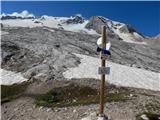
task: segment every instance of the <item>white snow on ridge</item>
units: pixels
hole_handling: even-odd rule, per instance
[[[84,33],[91,34],[99,35],[96,31],[92,29],[90,30],[86,28],[85,27],[89,20],[84,19],[84,22],[82,23],[71,23],[67,24],[66,21],[70,19],[70,20],[76,18],[74,17],[56,17],[44,15],[40,17],[36,17],[31,13],[25,10],[20,13],[15,12],[11,14],[4,14],[4,13],[0,15],[0,19],[1,17],[10,16],[14,17],[12,16],[23,18],[27,18],[25,19],[7,19],[1,20],[2,24],[7,25],[11,27],[31,27],[29,28],[36,27],[42,27],[44,26],[52,28],[63,29],[67,31],[78,32]],[[107,18],[100,16],[103,20],[107,21],[106,24],[112,32],[120,37],[125,42],[127,42],[137,44],[148,44],[145,42],[141,40],[143,40],[143,36],[136,32],[128,33],[130,32],[122,32],[120,29],[124,27],[124,29],[128,29],[127,28],[126,24],[111,20]],[[76,16],[82,17],[82,15],[78,14]],[[26,19],[28,18],[33,18],[31,19]]]
[[[107,20],[107,24],[110,30],[114,32],[116,34],[122,39],[124,39],[122,40],[129,43],[142,44],[146,44],[146,42],[136,41],[134,40],[137,39],[143,39],[143,37],[139,34],[137,32],[133,32],[133,34],[129,33],[124,33],[120,31],[121,26],[122,27],[123,27],[127,26],[123,23],[122,23],[108,19],[101,16],[103,19]]]
[[[81,23],[77,24],[68,24],[70,25],[64,24],[63,27],[64,29],[69,31],[78,32],[85,32],[89,34],[97,34],[98,36],[98,33],[94,30],[91,29],[91,30],[86,29],[85,26],[88,22],[88,21],[87,19],[84,23],[80,24]]]
[[[119,22],[111,21],[111,19],[108,23],[109,28],[116,34],[121,38],[124,39],[122,40],[129,43],[142,44],[146,44],[146,42],[142,42],[138,41],[140,42],[135,41],[135,37],[137,39],[143,39],[143,37],[139,34],[135,32],[132,33],[134,34],[128,33],[126,33],[120,32],[120,28],[126,25],[124,24]]]
[[[137,38],[138,39],[143,39],[139,34],[135,32],[133,33],[134,35],[123,33],[122,33],[118,30],[113,31],[118,35],[119,35],[120,39],[121,38],[126,42],[140,44],[146,44],[146,42],[140,42],[134,41],[134,40],[133,36]]]
[[[107,81],[112,84],[119,86],[130,87],[147,89],[156,91],[160,91],[160,73],[157,73],[149,71],[131,67],[126,66],[114,63],[107,61],[107,66],[111,67],[110,75],[107,75],[106,80]],[[100,75],[98,75],[98,68],[100,65],[100,60],[97,58],[92,57],[84,55],[77,54],[76,53],[77,57],[83,58],[81,59],[81,63],[78,67],[74,68],[69,68],[67,71],[63,73],[64,77],[68,79],[75,78],[93,78],[100,79]]]
[[[4,20],[0,21],[5,25],[9,25],[11,27],[31,27],[29,28],[36,27],[42,27],[44,26],[52,28],[58,28],[56,29],[63,28],[65,30],[69,31],[78,32],[82,32],[90,34],[95,34],[99,35],[98,34],[95,30],[89,30],[85,28],[85,26],[88,22],[88,21],[87,19],[84,23],[80,24],[82,23],[74,24],[66,24],[63,22],[70,18],[64,17],[54,17],[44,16],[38,19],[16,19]],[[41,19],[42,18],[46,19],[45,20]],[[39,22],[40,23],[35,23],[35,22]]]
[[[29,28],[35,27],[39,27],[43,25],[41,24],[40,24],[36,23],[38,24],[34,23],[35,22],[30,19],[22,19],[24,20],[18,19],[14,19],[12,20],[2,20],[2,24],[7,25],[11,27],[31,27]]]
[[[0,69],[1,76],[0,85],[11,85],[16,83],[20,83],[29,80],[25,78],[20,74],[22,73],[16,73],[2,69]]]
[[[85,28],[85,26],[88,22],[88,20],[85,20],[84,23],[70,24],[64,23],[69,19],[73,19],[74,17],[70,16],[72,17],[55,17],[44,15],[38,18],[34,18],[36,17],[31,13],[29,13],[29,12],[25,10],[20,13],[15,12],[11,14],[4,14],[4,13],[0,15],[0,18],[7,16],[12,16],[24,18],[28,18],[31,17],[35,19],[11,19],[1,20],[1,22],[4,26],[5,25],[12,27],[30,27],[28,28],[37,27],[42,27],[44,26],[52,28],[63,29],[69,31],[77,32],[81,32],[91,34],[99,34],[94,30],[89,30]],[[81,16],[80,14],[75,15],[77,16],[78,15],[80,18]]]
[[[31,17],[35,17],[34,14],[30,13],[26,10],[22,11],[21,13],[15,12],[14,12],[11,14],[6,14],[4,13],[0,15],[0,19],[3,15],[3,17],[8,16],[12,16],[26,18]]]

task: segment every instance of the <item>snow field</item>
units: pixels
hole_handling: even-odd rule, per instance
[[[0,78],[1,76],[0,85],[11,85],[15,83],[19,83],[29,80],[25,78],[20,74],[22,73],[17,73],[9,71],[2,69],[0,69],[0,74],[1,72]]]
[[[111,68],[110,75],[106,75],[106,81],[107,81],[112,84],[119,86],[130,87],[147,89],[156,91],[160,91],[160,73],[157,73],[149,71],[127,66],[114,63],[107,61],[106,64]],[[84,55],[76,54],[76,56],[81,58],[81,64],[79,64],[79,66],[74,68],[70,68],[65,72],[63,73],[64,77],[68,79],[75,78],[91,78],[100,79],[100,75],[98,75],[98,67],[100,67],[100,60],[97,58],[91,57]]]

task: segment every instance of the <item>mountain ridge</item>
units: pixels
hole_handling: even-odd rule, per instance
[[[101,33],[101,26],[104,25],[106,26],[108,36],[113,37],[118,40],[122,40],[126,42],[134,43],[139,44],[147,44],[146,39],[152,39],[149,37],[145,36],[140,33],[130,25],[112,20],[102,16],[94,16],[92,17],[88,20],[83,17],[81,16],[83,15],[78,14],[74,16],[68,17],[56,17],[45,15],[40,16],[38,17],[33,14],[34,13],[29,13],[29,12],[25,10],[20,13],[15,12],[11,14],[4,14],[4,13],[0,15],[2,27],[3,23],[5,25],[23,27],[35,27],[44,26],[52,28],[57,28],[63,30],[71,31],[75,32],[79,32],[89,34],[95,34],[100,35]],[[156,39],[160,39],[159,37],[156,37]]]

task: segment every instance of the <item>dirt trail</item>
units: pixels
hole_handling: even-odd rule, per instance
[[[87,116],[91,113],[93,113],[97,112],[99,108],[98,104],[87,105],[83,106],[68,107],[58,108],[40,107],[36,106],[34,102],[33,94],[32,93],[33,96],[26,96],[28,95],[19,98],[11,102],[6,103],[2,104],[2,120],[79,120]],[[132,92],[130,96],[131,100],[127,100],[126,102],[107,102],[105,106],[105,114],[109,116],[115,120],[135,120],[135,116],[143,112],[147,111],[147,109],[146,105],[150,105],[153,109],[152,111],[155,113],[160,113],[158,109],[159,108],[160,108],[160,97],[160,93],[146,90],[135,89],[131,88],[119,88],[121,87],[116,88],[116,87],[111,85],[107,85],[107,89],[111,92],[118,90],[122,91],[124,89],[125,91],[125,89]],[[99,81],[98,80],[90,79],[75,79],[66,82],[62,81],[56,81],[54,85],[52,82],[54,88],[55,87],[64,86],[74,82],[74,83],[78,83],[80,85],[85,85],[98,89],[99,85]],[[37,93],[34,94],[42,93],[45,91],[39,91],[37,88]],[[32,86],[30,86],[30,91],[32,87],[33,92],[36,89]],[[29,91],[27,91],[26,94],[29,94]],[[41,84],[43,87],[42,83]]]

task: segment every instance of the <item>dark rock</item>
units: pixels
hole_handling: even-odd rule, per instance
[[[39,21],[34,21],[34,23],[42,23]]]
[[[58,27],[58,29],[63,30],[65,29],[62,27]]]
[[[70,24],[76,24],[80,23],[81,24],[85,21],[83,20],[85,19],[80,16],[76,16],[73,18],[71,18],[66,21],[65,22],[65,23]]]
[[[1,28],[3,28],[3,24],[1,22],[0,24]]]
[[[56,25],[59,26],[63,26],[60,24]]]
[[[96,30],[97,33],[101,33],[101,27],[105,25],[106,25],[106,23],[103,18],[102,18],[98,16],[93,16],[95,17],[91,17],[88,24],[86,24],[85,28],[90,29]]]

